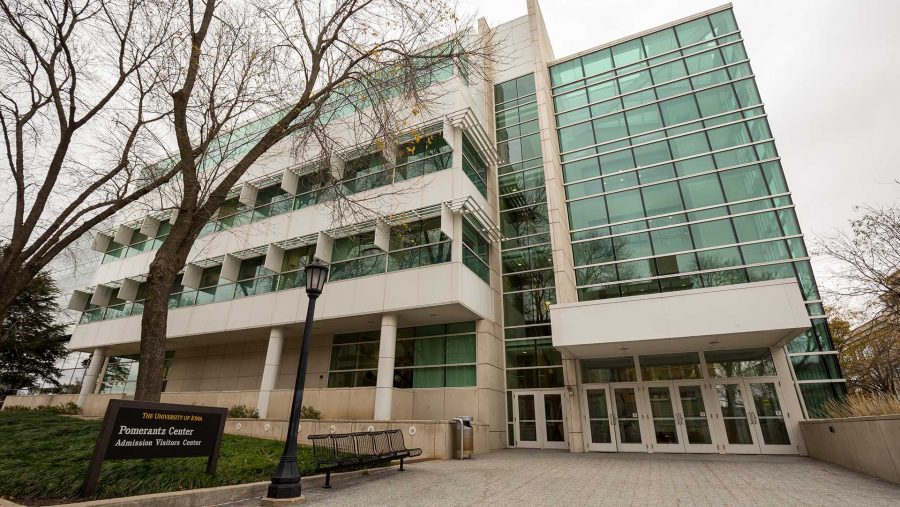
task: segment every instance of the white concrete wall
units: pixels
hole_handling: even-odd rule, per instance
[[[712,336],[718,338],[721,348],[733,348],[782,345],[784,341],[797,335],[810,325],[797,281],[792,278],[752,283],[604,300],[552,305],[551,310],[554,346],[562,347],[579,357],[602,356],[604,351],[613,352],[621,343],[635,346],[641,342],[658,342],[655,346],[673,348],[677,350],[704,349]]]
[[[809,456],[836,464],[892,482],[900,484],[900,415],[888,415],[884,416],[805,421],[799,424],[805,441]]]
[[[197,240],[188,257],[189,262],[211,258],[291,238],[299,237],[330,229],[336,226],[332,208],[328,203],[322,203],[215,233]],[[471,197],[483,208],[488,207],[485,200],[459,166],[401,182],[389,187],[381,187],[354,195],[371,214],[373,218],[412,210],[463,197]],[[146,274],[155,255],[155,250],[99,265],[92,279],[93,285]]]
[[[328,283],[327,288],[317,303],[315,317],[317,321],[445,305],[457,305],[469,313],[472,319],[494,319],[491,289],[470,270],[460,263],[449,262],[425,267]],[[305,289],[299,288],[214,303],[169,310],[167,336],[171,338],[276,326],[304,322],[307,305]],[[70,343],[71,349],[91,349],[95,347],[139,342],[141,315],[80,325],[75,328]]]

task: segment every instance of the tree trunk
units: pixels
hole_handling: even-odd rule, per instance
[[[157,253],[150,267],[146,284],[146,296],[141,325],[140,360],[134,400],[160,402],[164,382],[168,307],[169,297],[178,274],[185,264],[196,235],[193,231],[192,223],[187,220],[177,220],[168,237]]]

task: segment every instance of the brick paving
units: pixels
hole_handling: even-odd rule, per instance
[[[810,458],[791,456],[766,456],[570,453],[563,451],[511,449],[480,455],[465,461],[432,461],[412,464],[402,473],[395,468],[374,471],[367,476],[333,477],[330,491],[319,487],[321,482],[313,480],[304,490],[308,505],[364,506],[381,505],[403,506],[408,505],[572,505],[689,505],[780,506],[785,505],[900,506],[900,486]],[[258,499],[228,504],[233,507],[258,506]]]

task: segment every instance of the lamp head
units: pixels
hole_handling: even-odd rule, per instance
[[[318,259],[314,259],[311,263],[307,264],[305,268],[306,280],[306,291],[308,296],[313,297],[317,297],[322,293],[324,285],[326,281],[329,270],[328,264]]]

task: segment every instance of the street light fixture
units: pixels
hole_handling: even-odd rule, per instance
[[[309,345],[316,300],[322,293],[329,269],[328,264],[316,259],[305,266],[306,282],[306,290],[308,297],[308,308],[305,323],[301,349],[286,438],[285,446],[278,466],[272,477],[267,493],[267,499],[289,499],[301,497],[300,475],[297,465],[297,439],[299,428],[299,414],[302,403],[309,351]]]

